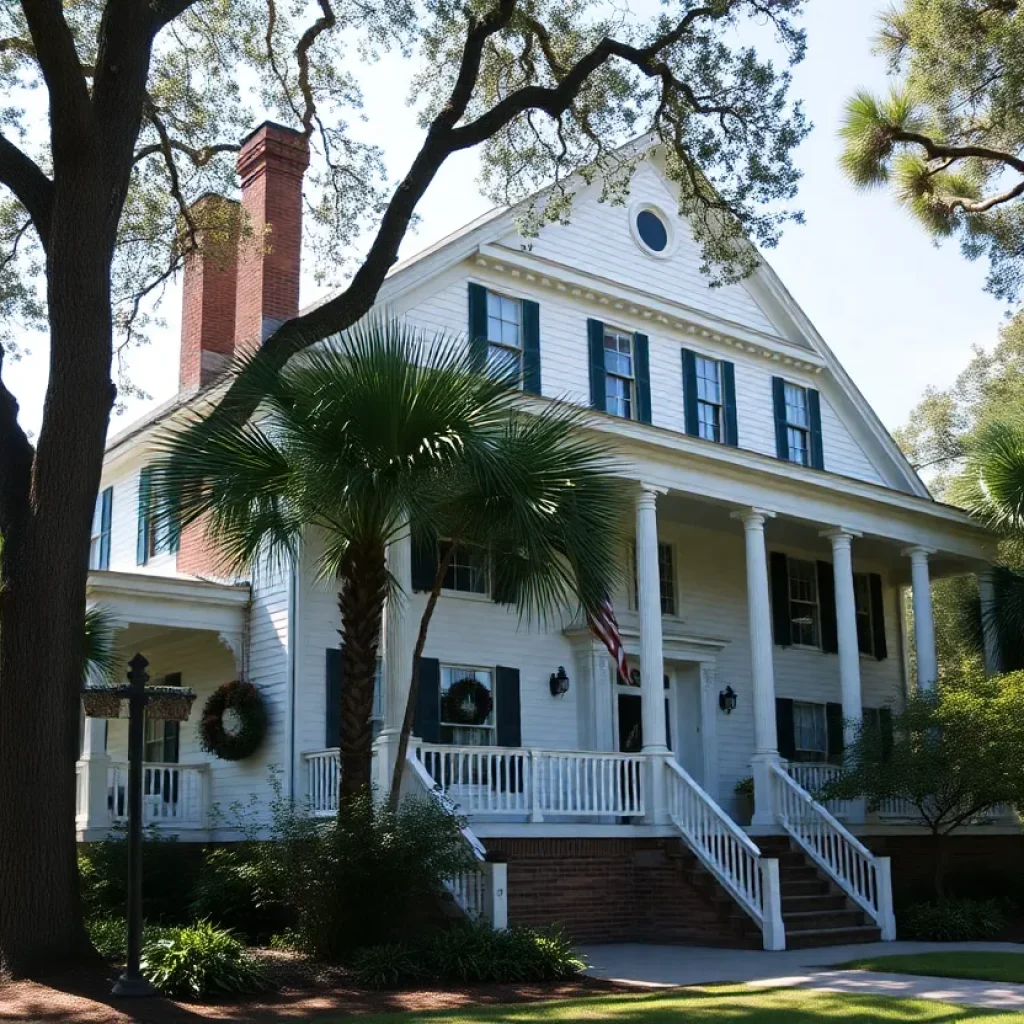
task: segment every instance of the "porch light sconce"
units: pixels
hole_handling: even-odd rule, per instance
[[[719,695],[719,707],[727,714],[731,714],[736,708],[738,703],[738,699],[737,695],[731,686],[727,686]]]
[[[551,674],[549,682],[552,696],[563,696],[569,689],[569,680],[564,666],[559,666],[557,672]]]

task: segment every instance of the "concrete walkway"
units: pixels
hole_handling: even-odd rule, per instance
[[[985,951],[1024,953],[1024,945],[1008,943],[966,943],[962,944],[895,942],[832,947],[771,953],[759,951],[630,944],[584,947],[592,975],[647,987],[663,987],[734,982],[747,983],[754,987],[795,987],[823,991],[923,999],[981,1007],[1024,1012],[1024,985],[828,969],[854,959],[928,952]]]

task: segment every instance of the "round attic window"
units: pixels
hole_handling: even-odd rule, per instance
[[[629,211],[629,223],[631,235],[638,246],[650,257],[661,259],[667,259],[671,257],[675,241],[672,223],[659,208],[645,201],[638,201],[632,205]]]
[[[649,209],[643,209],[636,216],[636,224],[637,232],[641,240],[647,248],[654,252],[659,253],[663,252],[668,246],[668,233],[664,223],[657,213]]]

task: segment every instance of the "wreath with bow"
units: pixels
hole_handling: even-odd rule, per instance
[[[446,692],[443,699],[443,720],[456,725],[469,726],[479,726],[485,724],[493,709],[493,697],[489,688],[473,677],[465,677],[452,684]]]
[[[236,680],[220,685],[208,699],[203,709],[199,730],[202,749],[230,762],[242,760],[256,752],[265,737],[267,729],[267,713],[261,693],[251,682]],[[229,725],[224,724],[227,714]]]

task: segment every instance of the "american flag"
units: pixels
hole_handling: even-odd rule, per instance
[[[606,597],[598,607],[594,614],[588,616],[588,621],[591,631],[604,643],[616,664],[618,675],[627,686],[631,684],[627,668],[626,657],[613,607],[610,599]]]

